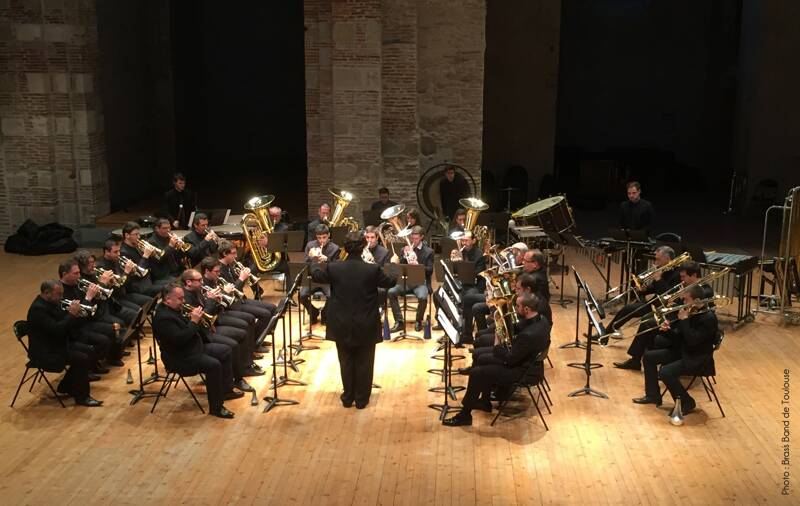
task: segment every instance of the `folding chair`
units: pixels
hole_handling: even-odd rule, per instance
[[[716,378],[713,358],[715,353],[720,349],[724,336],[724,331],[718,330],[717,338],[714,344],[713,352],[703,365],[696,373],[691,376],[691,380],[686,387],[687,392],[691,388],[697,379],[700,378],[703,387],[710,401],[714,400],[718,407],[723,418],[726,416],[722,408],[716,391],[713,385],[716,384]],[[665,387],[661,394],[662,398],[666,393],[667,389]]]
[[[185,379],[186,376],[192,376],[199,375],[205,383],[205,379],[203,375],[197,371],[183,371],[179,372],[166,367],[167,372],[163,382],[161,388],[155,398],[151,411],[153,413],[161,397],[166,397],[172,386],[172,382],[177,383],[182,382],[193,399],[195,403],[202,413],[206,413],[195,394],[189,386]]]
[[[13,326],[13,331],[18,341],[24,349],[26,354],[29,358],[26,367],[11,404],[9,406],[13,408],[20,391],[23,384],[30,382],[29,392],[31,392],[36,383],[43,379],[62,408],[66,407],[62,400],[46,376],[44,372],[60,373],[64,371],[64,367],[58,370],[51,369],[46,371],[42,366],[29,357],[29,349],[24,340],[28,333],[28,325],[26,321],[16,321]],[[28,376],[29,370],[35,370],[34,374]]]
[[[549,414],[552,414],[549,405],[552,404],[546,391],[542,386],[544,377],[544,373],[540,376],[534,373],[534,369],[539,365],[541,366],[547,357],[549,350],[549,345],[548,348],[539,353],[531,363],[526,371],[519,380],[515,382],[507,396],[502,400],[498,406],[498,411],[490,424],[492,427],[501,415],[511,416],[503,412],[509,400],[514,396],[518,389],[525,388],[528,392],[534,406],[546,430],[550,431],[538,403],[538,399],[542,400]],[[538,395],[534,397],[531,388],[535,386],[538,390]]]

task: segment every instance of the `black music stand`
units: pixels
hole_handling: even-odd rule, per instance
[[[282,376],[278,377],[279,386],[287,385],[302,386],[307,386],[305,382],[293,379],[289,377],[288,367],[291,367],[295,372],[299,372],[298,364],[305,362],[305,359],[295,359],[293,355],[293,351],[291,339],[292,334],[291,323],[288,327],[288,332],[285,318],[281,318],[282,329],[283,333],[282,340],[282,348],[276,360],[273,347],[273,361],[275,365],[283,365],[284,372]],[[295,278],[284,300],[286,301],[282,310],[275,313],[284,313],[290,310],[292,299],[295,293],[298,292],[301,284],[302,277],[306,271],[301,271]],[[289,343],[287,346],[287,334]]]
[[[445,309],[448,320],[454,327],[461,329],[463,324],[463,319],[458,307],[453,301],[452,297],[443,286],[440,286],[433,298],[436,302],[437,312],[441,303],[446,305]],[[445,376],[452,373],[451,367],[453,362],[466,359],[464,355],[453,355],[452,352],[445,352],[445,355],[435,355],[431,356],[432,359],[446,361],[448,362],[448,366],[444,366],[440,369],[434,368],[426,370],[428,373],[438,375],[442,377],[442,382],[446,382]],[[444,350],[447,345],[447,335],[445,334],[440,342],[436,352]],[[429,391],[436,392],[441,392],[441,387],[429,388]],[[460,337],[455,343],[457,346],[460,341]]]
[[[451,350],[451,343],[458,343],[460,336],[460,328],[455,327],[453,323],[448,316],[447,304],[444,300],[439,300],[439,309],[436,316],[438,322],[445,331],[445,370],[443,377],[445,385],[435,390],[443,392],[443,403],[439,404],[429,404],[429,408],[439,411],[439,420],[444,420],[451,409],[449,405],[449,398],[457,399],[455,392],[464,390],[464,386],[452,387],[452,380],[450,372],[451,366],[450,354]],[[438,298],[439,293],[433,295]]]
[[[407,306],[407,288],[418,286],[426,283],[425,270],[424,265],[398,264],[387,263],[384,267],[390,276],[394,276],[398,279],[402,280],[403,296],[403,301],[401,311],[404,323],[405,321]],[[404,339],[423,340],[425,339],[421,336],[407,333],[406,328],[405,322],[400,334],[391,340],[394,342],[398,342]]]
[[[374,210],[367,210],[362,212],[364,226],[378,226],[382,221],[380,216],[381,216],[382,211]]]
[[[461,304],[461,297],[460,295],[463,287],[454,276],[449,264],[452,263],[448,260],[440,259],[434,265],[434,273],[438,282],[447,288],[448,292],[453,299],[454,302],[459,305]]]
[[[566,247],[569,243],[567,236],[571,236],[571,234],[562,234],[555,232],[547,231],[546,234],[554,244],[559,244],[562,246],[561,250],[559,267],[561,272],[560,293],[559,301],[554,301],[564,308],[573,301],[564,298],[564,284],[565,272],[567,268],[565,261]]]
[[[277,369],[278,361],[276,355],[275,333],[277,326],[277,322],[281,320],[284,333],[285,331],[285,321],[284,316],[290,306],[291,299],[293,295],[292,291],[289,291],[284,299],[281,300],[275,313],[272,317],[268,325],[259,337],[258,342],[263,342],[267,336],[271,336],[272,350],[273,357],[272,364],[272,395],[263,398],[267,403],[262,413],[268,413],[273,407],[288,405],[298,405],[299,401],[287,399],[280,399],[278,393],[278,388],[288,383],[286,378],[279,379],[277,375]],[[286,365],[284,361],[284,374],[287,374]],[[285,341],[285,335],[283,340]]]
[[[440,254],[445,258],[449,259],[451,253],[453,249],[458,249],[457,241],[448,237],[443,237],[439,239],[440,250]]]
[[[342,226],[337,226],[335,227],[330,227],[330,241],[332,242],[341,248],[347,234],[350,231],[348,227]]]
[[[298,316],[301,332],[304,326],[305,315],[304,308],[300,303],[299,296],[299,288],[304,286],[310,290],[313,282],[308,272],[309,264],[305,262],[289,262],[289,273],[291,279],[297,279],[298,275],[302,274],[297,292],[298,297],[297,302],[298,312]],[[299,337],[300,342],[313,339],[320,340],[324,340],[325,336],[319,334],[315,334],[312,330],[312,325],[309,318],[309,323],[307,332]],[[304,349],[314,349],[308,346]],[[308,297],[312,297],[311,293]]]
[[[141,307],[130,327],[133,332],[139,332],[139,339],[136,340],[139,387],[140,388],[128,391],[133,397],[129,405],[134,405],[143,398],[158,396],[158,392],[149,392],[144,389],[145,385],[153,383],[152,376],[145,381],[143,376],[141,346],[141,341],[143,337],[143,333],[142,329],[147,319],[155,304],[158,297],[153,297]],[[152,340],[155,342],[155,338]]]
[[[575,397],[581,395],[591,395],[606,399],[610,398],[606,394],[594,389],[590,385],[591,369],[601,367],[601,364],[591,363],[592,337],[593,331],[596,331],[601,337],[605,331],[602,324],[596,316],[591,301],[587,299],[583,303],[589,319],[588,338],[586,348],[586,357],[584,363],[571,363],[567,366],[582,368],[586,374],[586,381],[585,386],[568,394],[569,397]]]
[[[649,239],[646,232],[637,230],[623,229],[609,229],[609,234],[614,240],[625,244],[625,261],[622,265],[620,276],[620,285],[627,293],[625,303],[630,303],[630,281],[631,275],[635,274],[635,265],[636,255],[634,251],[644,243],[649,243]]]

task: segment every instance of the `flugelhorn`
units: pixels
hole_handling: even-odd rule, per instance
[[[78,317],[87,317],[94,316],[97,308],[93,305],[80,304],[80,311]],[[75,301],[68,299],[61,299],[60,303],[61,305],[61,310],[68,311],[70,306]]]
[[[134,268],[131,272],[138,277],[142,278],[148,275],[149,269],[140,266],[134,262],[130,259],[124,256],[120,256],[119,261],[122,268],[124,269],[126,264],[130,262],[134,264]]]
[[[106,270],[95,266],[93,273],[98,277],[98,279],[104,275],[108,272],[112,272],[112,277],[110,282],[110,286],[121,286],[125,284],[127,277],[125,274],[116,274],[110,270]]]
[[[217,319],[217,315],[212,315],[206,312],[203,312],[200,319],[199,324],[203,327],[207,328],[211,328],[215,323]],[[194,311],[195,307],[188,304],[182,304],[183,315],[188,318],[190,313]]]
[[[105,288],[98,284],[98,296],[99,300],[106,300],[110,298],[113,293],[113,289],[109,288]],[[82,291],[87,292],[90,286],[94,283],[84,278],[80,278],[78,281],[78,286]]]
[[[152,256],[157,259],[161,259],[164,254],[164,250],[161,249],[143,240],[139,239],[136,246],[139,252],[143,254],[146,249],[152,250]]]

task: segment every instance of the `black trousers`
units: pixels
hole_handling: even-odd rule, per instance
[[[250,314],[256,319],[254,331],[257,338],[268,326],[270,320],[276,309],[275,305],[265,301],[245,299],[236,303],[231,306],[231,310]]]
[[[485,301],[484,302],[475,303],[472,309],[473,317],[475,321],[475,326],[478,332],[487,329],[488,325],[487,320],[487,316],[491,313],[491,309]]]
[[[300,302],[308,312],[309,315],[313,315],[318,314],[318,309],[314,307],[311,301],[311,297],[314,293],[321,292],[325,295],[327,305],[327,301],[330,297],[330,286],[326,285],[324,286],[318,286],[310,288],[305,286],[301,287],[299,293],[299,298]],[[322,310],[324,315],[325,310],[325,305]]]
[[[88,345],[76,342],[70,344],[68,349],[66,358],[67,370],[57,387],[57,391],[66,393],[73,397],[76,401],[86,399],[90,394],[90,386],[88,376],[97,359],[93,349]]]
[[[175,372],[187,376],[201,373],[205,374],[209,407],[212,412],[217,412],[223,405],[223,394],[231,389],[233,380],[231,362],[231,349],[223,344],[213,343],[206,343],[204,347],[204,353],[192,355],[175,360],[175,364],[170,363],[170,367],[174,367]]]
[[[248,333],[243,329],[227,325],[217,325],[214,329],[213,334],[231,340],[236,344],[236,348],[232,354],[232,359],[242,371],[246,368],[253,362],[252,357],[252,348],[248,346]],[[220,342],[212,339],[211,342]],[[229,341],[221,341],[226,343]]]
[[[515,375],[513,370],[503,365],[495,364],[475,366],[470,372],[466,391],[462,401],[462,404],[465,410],[469,411],[475,408],[480,398],[488,401],[491,391],[494,386],[509,386],[516,380]]]
[[[362,346],[350,347],[337,342],[336,345],[340,366],[343,389],[342,400],[346,402],[354,401],[358,404],[366,404],[369,400],[372,387],[375,350],[375,342]]]
[[[680,381],[680,376],[689,372],[683,365],[681,358],[681,352],[675,349],[668,348],[664,349],[656,349],[645,352],[643,359],[644,372],[645,376],[645,392],[648,397],[657,398],[661,397],[658,383],[659,379],[664,382],[673,398],[685,398],[689,395]],[[660,371],[657,367],[662,364]]]
[[[241,351],[243,350],[235,339],[219,333],[209,333],[208,338],[209,342],[224,345],[230,348],[231,352],[231,363],[233,380],[238,381],[242,379],[244,370],[253,360]]]
[[[462,295],[462,315],[463,319],[462,334],[462,343],[473,343],[473,313],[475,309],[481,310],[481,304],[485,306],[486,298],[484,294],[479,292],[474,288],[468,288]],[[483,318],[483,326],[485,329],[485,312]]]
[[[620,309],[609,324],[608,328],[616,330],[620,328],[627,321],[635,317],[640,317],[647,313],[650,306],[642,302],[633,302]]]
[[[219,326],[232,327],[246,332],[243,339],[240,333],[220,332],[226,335],[236,338],[246,353],[252,354],[255,348],[255,320],[253,316],[247,313],[236,311],[226,310],[218,316],[217,322]]]
[[[641,324],[637,330],[637,335],[633,340],[627,352],[632,358],[641,361],[642,358],[646,351],[653,348],[655,338],[658,334],[656,323],[654,319],[648,319]]]

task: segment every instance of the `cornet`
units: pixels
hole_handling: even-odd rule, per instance
[[[217,319],[217,315],[212,315],[208,313],[203,312],[199,323],[202,327],[211,328],[215,323]],[[188,318],[190,314],[196,307],[188,304],[182,304],[182,312],[184,316]]]
[[[80,311],[78,317],[87,317],[94,316],[96,310],[96,306],[80,304]],[[70,306],[74,301],[69,299],[61,299],[61,310],[68,311]]]
[[[108,272],[112,272],[112,278],[110,282],[110,286],[121,286],[125,284],[127,277],[125,274],[116,274],[110,270],[106,270],[95,266],[94,270],[94,274],[99,278],[104,275]]]
[[[104,288],[98,284],[98,296],[99,300],[106,300],[110,298],[113,293],[113,289],[109,288]],[[94,283],[84,278],[80,278],[78,281],[78,286],[83,292],[87,292],[90,286]]]
[[[221,278],[217,280],[218,286],[223,292],[229,294],[233,296],[235,300],[242,300],[245,296],[244,292],[236,288],[234,284],[227,282]]]
[[[228,308],[235,302],[234,296],[225,293],[220,290],[211,287],[207,285],[202,286],[203,291],[208,298],[216,299],[216,295],[218,294],[220,298],[220,303],[223,307]]]
[[[186,242],[182,239],[177,236],[173,233],[170,232],[169,236],[171,239],[174,238],[176,242],[175,248],[183,252],[188,252],[192,248],[192,244]]]
[[[134,269],[131,273],[138,277],[142,278],[148,275],[149,269],[142,267],[138,265],[130,259],[124,256],[120,256],[119,261],[122,268],[124,269],[126,263],[130,262],[134,264]]]
[[[238,275],[246,268],[240,261],[234,261],[233,268],[234,272]],[[258,285],[260,278],[251,273],[247,280],[248,284],[252,287]]]
[[[161,259],[164,254],[164,250],[161,249],[143,240],[139,239],[137,242],[137,248],[139,252],[143,254],[146,249],[149,249],[153,251],[152,256],[157,259]]]

